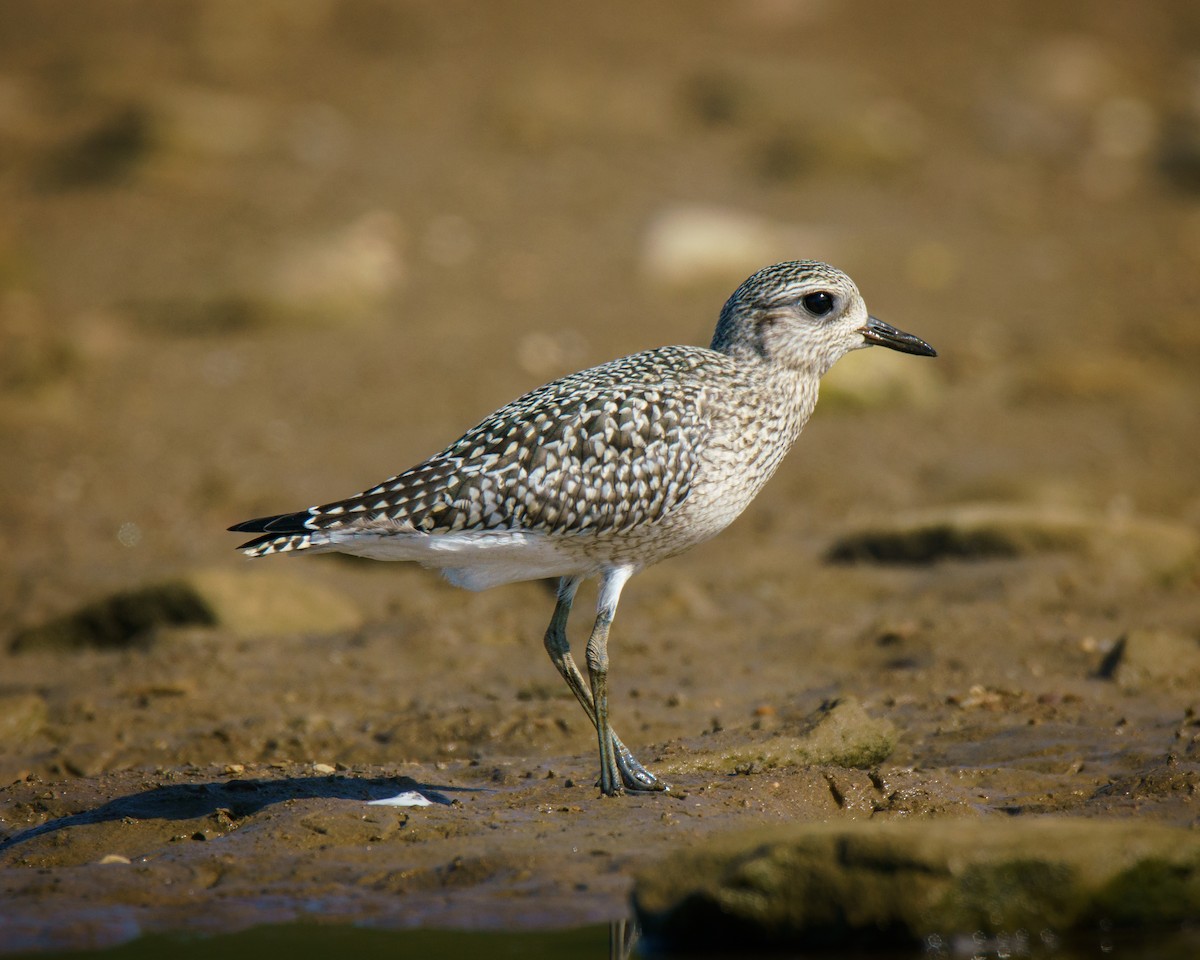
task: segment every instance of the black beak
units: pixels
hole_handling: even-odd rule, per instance
[[[859,329],[867,343],[881,345],[901,352],[923,356],[936,357],[937,353],[929,344],[914,335],[900,330],[870,315],[866,325]]]

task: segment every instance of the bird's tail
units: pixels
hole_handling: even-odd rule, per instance
[[[329,538],[310,525],[314,515],[310,509],[299,512],[251,519],[229,527],[229,531],[259,533],[262,534],[238,546],[238,550],[251,557],[258,557],[272,554],[304,550],[325,545]]]

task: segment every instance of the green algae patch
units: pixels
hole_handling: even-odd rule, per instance
[[[1100,914],[1118,926],[1137,926],[1170,924],[1182,916],[1200,917],[1200,874],[1193,859],[1191,863],[1149,856],[1115,876],[1099,894],[1097,900]]]
[[[641,872],[634,887],[634,906],[648,938],[668,948],[799,947],[859,944],[894,945],[980,932],[992,936],[1047,930],[1066,935],[1105,926],[1142,929],[1174,926],[1200,914],[1200,833],[1163,826],[1109,821],[1048,820],[902,821],[809,824],[722,838],[703,851],[685,851]]]
[[[798,730],[780,732],[764,740],[748,741],[742,736],[716,738],[714,749],[693,753],[658,764],[664,774],[677,775],[698,772],[736,773],[795,766],[832,766],[857,769],[872,769],[887,759],[895,747],[896,731],[890,721],[871,717],[857,700],[849,697],[827,702],[807,717]]]

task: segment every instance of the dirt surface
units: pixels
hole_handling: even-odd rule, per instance
[[[189,577],[244,572],[251,601],[259,567],[336,596],[341,627],[268,629],[244,612],[147,622],[109,644],[0,648],[0,951],[111,944],[147,931],[225,931],[302,916],[388,926],[568,926],[625,916],[632,871],[649,860],[729,829],[797,819],[1068,815],[1200,824],[1200,580],[1190,547],[1200,527],[1200,15],[1195,4],[1012,3],[982,15],[973,5],[775,1],[625,5],[350,3],[180,3],[5,4],[0,42],[0,609],[7,641],[92,603]],[[323,558],[239,559],[228,523],[349,495],[420,460],[522,390],[588,364],[667,342],[706,343],[723,297],[758,265],[798,257],[829,259],[855,277],[873,313],[938,347],[934,362],[876,349],[843,360],[795,451],[746,515],[714,542],[638,576],[626,590],[610,643],[613,724],[642,760],[671,778],[677,795],[598,799],[592,731],[541,649],[553,594],[536,582],[468,595],[413,567]],[[803,761],[776,748],[837,697],[896,730],[892,755],[867,769]],[[979,504],[999,511],[1001,534],[962,531]],[[420,809],[364,805],[412,788],[436,801]],[[583,594],[573,628],[577,645],[593,594]]]

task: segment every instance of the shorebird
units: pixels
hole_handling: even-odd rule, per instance
[[[745,280],[724,304],[709,348],[676,345],[647,350],[563,377],[527,393],[488,416],[441,452],[356,496],[295,512],[245,521],[229,529],[259,534],[238,548],[251,557],[294,551],[339,552],[383,560],[410,560],[439,570],[451,583],[474,591],[526,579],[558,578],[557,601],[543,641],[551,659],[596,729],[600,759],[599,787],[603,795],[671,789],[637,760],[609,724],[607,638],[622,590],[632,574],[717,535],[745,509],[776,470],[816,406],[819,380],[842,355],[874,344],[914,355],[937,356],[926,342],[869,315],[858,289],[846,274],[822,262],[792,261],[764,268]],[[587,577],[599,578],[597,614],[586,648],[587,682],[572,657],[566,627],[577,589]]]

